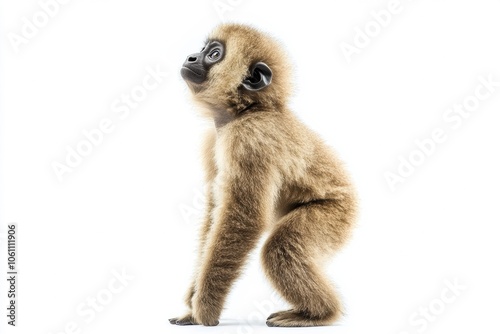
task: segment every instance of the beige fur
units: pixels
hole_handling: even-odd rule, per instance
[[[340,248],[350,235],[356,216],[356,201],[354,189],[341,163],[317,135],[300,122],[286,106],[291,89],[290,70],[285,54],[277,42],[251,27],[225,23],[214,30],[208,39],[222,42],[225,47],[225,58],[210,69],[207,81],[200,85],[189,84],[195,99],[214,120],[214,127],[207,136],[204,147],[204,164],[209,192],[206,217],[201,232],[199,262],[194,281],[187,295],[188,314],[183,317],[170,319],[171,323],[183,325],[190,324],[217,325],[227,295],[233,282],[240,274],[250,251],[254,248],[265,231],[271,232],[262,250],[262,261],[265,273],[274,287],[293,309],[272,314],[267,321],[268,326],[314,326],[332,324],[342,313],[341,304],[331,285],[322,273],[321,260]],[[256,92],[247,91],[240,84],[248,74],[249,67],[256,62],[264,62],[273,70],[272,85]]]

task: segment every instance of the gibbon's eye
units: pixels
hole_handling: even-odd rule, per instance
[[[208,54],[208,58],[213,61],[220,59],[221,53],[220,49],[217,48],[213,50]]]

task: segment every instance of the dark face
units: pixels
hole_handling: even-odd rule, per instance
[[[211,67],[220,61],[224,58],[224,48],[223,44],[217,41],[209,41],[199,53],[192,54],[188,56],[181,69],[181,75],[183,79],[191,83],[200,84],[204,82]]]

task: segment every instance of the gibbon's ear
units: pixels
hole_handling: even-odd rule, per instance
[[[250,68],[250,75],[243,80],[242,84],[247,90],[252,91],[257,91],[262,89],[270,85],[272,80],[272,70],[268,66],[268,65],[262,62],[258,62]]]

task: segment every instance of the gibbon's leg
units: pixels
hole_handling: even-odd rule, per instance
[[[260,173],[249,170],[236,173],[225,182],[221,190],[223,200],[216,208],[214,214],[214,225],[210,230],[203,258],[203,263],[196,282],[196,290],[192,299],[192,313],[176,320],[175,324],[181,325],[198,324],[209,326],[217,325],[227,295],[233,283],[239,275],[246,261],[248,254],[256,245],[264,229],[265,223],[270,215],[270,209],[272,201],[272,193],[268,191],[269,185],[265,178],[256,176]]]
[[[328,325],[335,321],[342,313],[341,304],[329,281],[323,275],[317,259],[327,249],[332,251],[339,247],[349,233],[352,220],[348,213],[349,208],[339,201],[329,200],[322,200],[301,205],[282,217],[266,242],[263,248],[262,259],[265,271],[271,282],[278,291],[292,306],[292,310],[273,313],[267,320],[267,325],[273,327],[295,327]]]

